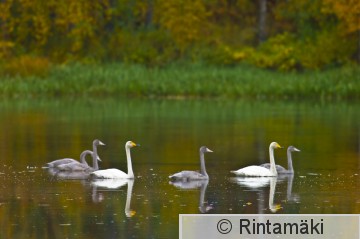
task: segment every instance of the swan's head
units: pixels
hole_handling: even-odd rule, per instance
[[[209,152],[213,152],[213,151],[209,149],[205,146],[203,146],[200,148],[200,152],[203,153]]]
[[[126,149],[127,148],[137,147],[141,145],[139,144],[137,144],[131,141],[127,141],[125,145]]]
[[[102,146],[106,145],[104,143],[97,139],[96,139],[93,141],[93,145],[99,146],[97,145],[104,145]]]
[[[274,149],[281,148],[282,148],[277,142],[273,142],[270,144],[270,148]]]
[[[287,150],[290,152],[300,152],[300,150],[293,146],[289,146]]]

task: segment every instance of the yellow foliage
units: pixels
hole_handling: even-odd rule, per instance
[[[9,41],[0,41],[0,58],[4,58],[9,56],[10,54],[11,49],[14,47],[14,43]]]
[[[7,0],[0,2],[0,58],[8,58],[21,55],[47,56],[54,61],[64,62],[75,60],[91,61],[116,60],[152,65],[161,64],[181,58],[188,60],[200,59],[218,64],[235,64],[245,61],[260,67],[288,70],[295,68],[309,67],[320,68],[324,66],[343,62],[354,57],[358,43],[353,41],[359,37],[353,32],[360,31],[360,0],[321,0],[269,1],[267,17],[269,39],[257,48],[253,48],[257,41],[257,3],[250,0],[236,0],[232,1],[214,0],[209,1],[199,0],[150,0],[146,1],[124,0],[103,0],[99,1],[77,0]],[[25,60],[20,58],[11,63],[9,69],[15,69],[11,64],[18,64]],[[340,44],[342,35],[350,44]],[[313,55],[305,54],[311,51]]]
[[[299,62],[303,68],[312,69],[320,69],[326,66],[333,64],[345,64],[349,61],[348,56],[349,55],[356,50],[356,45],[348,39],[342,37],[342,29],[337,30],[329,31],[324,31],[318,34],[314,40],[301,43],[298,44],[298,48],[295,53],[297,58]]]
[[[358,0],[323,0],[324,2],[324,6],[322,10],[323,12],[330,13],[335,13],[342,22],[346,32],[350,33],[355,32],[360,30],[360,1]]]
[[[283,34],[279,34],[275,37],[271,38],[264,43],[256,50],[249,48],[246,51],[248,52],[247,56],[246,61],[259,67],[265,68],[276,69],[287,71],[295,68],[297,61],[294,54],[295,50],[293,45],[294,39],[290,34],[285,33]]]
[[[155,13],[156,18],[159,23],[166,29],[170,32],[175,41],[178,45],[182,51],[188,46],[196,41],[200,41],[207,27],[206,25],[208,22],[206,18],[210,15],[208,13],[206,10],[202,0],[174,0],[170,1],[157,1],[158,7]]]
[[[246,56],[246,53],[242,51],[238,52],[234,52],[233,54],[233,58],[235,61],[239,61],[243,60]]]
[[[13,75],[28,76],[32,75],[41,76],[46,76],[48,73],[50,69],[51,65],[48,59],[40,57],[36,57],[27,55],[25,55],[18,58],[14,58],[4,63],[3,68],[3,74]]]

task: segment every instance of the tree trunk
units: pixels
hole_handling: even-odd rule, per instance
[[[147,0],[147,8],[146,13],[145,24],[146,28],[148,28],[152,26],[153,12],[153,0]]]
[[[358,31],[358,49],[357,56],[358,60],[357,58],[359,65],[360,63],[360,28]]]
[[[265,41],[266,39],[266,31],[267,5],[267,0],[259,0],[259,11],[258,28],[258,42],[261,43]]]

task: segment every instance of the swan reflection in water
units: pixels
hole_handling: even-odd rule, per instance
[[[284,174],[286,175],[281,175],[277,178],[281,181],[287,181],[287,193],[286,200],[289,202],[300,202],[300,196],[298,194],[294,193],[292,193],[292,188],[293,184],[294,174]]]
[[[274,196],[276,187],[277,179],[276,177],[270,179],[270,184],[269,201],[269,207],[270,211],[274,213],[278,211],[281,207],[281,205],[279,204],[274,204]]]
[[[200,188],[199,210],[202,213],[206,213],[212,209],[214,208],[206,202],[205,201],[205,195],[209,180],[197,180],[195,181],[170,181],[169,183],[178,188],[181,189],[185,190],[194,189]]]
[[[127,184],[127,194],[125,208],[125,215],[128,217],[133,217],[136,213],[136,211],[130,209],[134,180],[130,179],[98,179],[91,182],[91,184],[93,189],[92,198],[93,202],[100,202],[104,199],[101,193],[100,194],[98,188],[103,189],[108,189],[112,190],[121,188]]]
[[[282,182],[287,181],[286,202],[300,202],[300,197],[292,192],[292,187],[294,178],[294,174],[284,174],[277,177],[239,177],[230,178],[230,181],[235,183],[241,186],[243,186],[253,191],[257,191],[261,192],[259,197],[262,198],[263,196],[263,189],[268,187],[270,188],[269,195],[269,208],[271,212],[277,212],[281,208],[281,204],[274,204],[274,197],[276,190],[276,186],[278,182]]]
[[[52,177],[52,179],[61,180],[84,180],[89,178],[90,174],[90,172],[82,171],[62,171],[55,168],[48,168],[47,171]]]
[[[230,181],[238,184],[239,185],[244,186],[254,191],[258,191],[262,192],[264,188],[270,186],[268,206],[271,212],[276,212],[281,208],[281,204],[274,204],[274,198],[277,180],[277,177],[238,177],[234,178],[231,178]],[[260,197],[262,196],[260,193]]]

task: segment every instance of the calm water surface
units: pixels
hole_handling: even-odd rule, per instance
[[[237,213],[241,214],[256,213],[360,213],[360,104],[339,104],[224,101],[206,101],[107,100],[95,101],[80,100],[47,101],[0,102],[1,125],[0,138],[1,155],[0,170],[0,238],[178,238],[178,213]],[[91,148],[95,137],[107,144],[97,149],[102,160],[101,168],[118,168],[126,171],[125,142],[131,139],[142,147],[132,149],[133,166],[136,177],[134,181],[120,181],[116,180],[96,181],[80,179],[83,175],[53,174],[40,167],[47,162],[59,158],[70,157],[78,159],[81,151]],[[253,164],[268,162],[268,146],[273,140],[285,147],[293,145],[302,150],[293,154],[295,173],[294,177],[262,178],[235,178],[228,172]],[[205,155],[207,170],[210,178],[209,183],[169,184],[168,175],[186,169],[199,170],[199,148],[202,144],[215,151]],[[286,149],[275,150],[276,163],[286,166]]]

